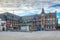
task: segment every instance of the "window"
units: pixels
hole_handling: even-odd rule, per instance
[[[48,18],[52,18],[51,14],[50,16],[49,14]]]

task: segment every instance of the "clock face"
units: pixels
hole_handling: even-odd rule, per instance
[[[44,14],[41,15],[44,16]]]
[[[44,16],[44,14],[41,14],[41,16]]]

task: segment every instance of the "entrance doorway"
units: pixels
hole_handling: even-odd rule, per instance
[[[5,28],[3,26],[2,31],[5,31]]]

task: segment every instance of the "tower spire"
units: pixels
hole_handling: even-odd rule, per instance
[[[42,12],[40,13],[44,14],[45,12],[44,13],[44,8],[42,8]]]

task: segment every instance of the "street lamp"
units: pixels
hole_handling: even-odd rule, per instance
[[[12,19],[11,20],[12,24],[11,25],[13,30],[13,22],[14,18],[13,20],[14,16],[13,14],[12,16]],[[14,15],[14,10],[12,10],[13,12]]]

